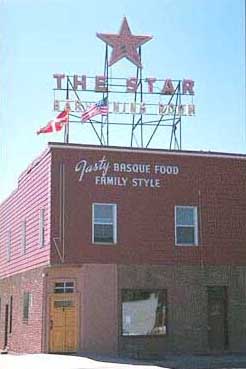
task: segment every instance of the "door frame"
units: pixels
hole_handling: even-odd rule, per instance
[[[229,341],[228,322],[228,286],[214,285],[208,285],[207,288],[207,320],[208,332],[207,330],[208,338],[208,347],[210,351],[217,351],[219,350],[214,350],[210,347],[212,346],[210,340],[209,330],[210,326],[209,315],[209,288],[219,288],[224,290],[223,294],[223,298],[222,295],[218,299],[219,301],[223,301],[223,305],[224,309],[223,308],[224,314],[223,324],[224,328],[223,333],[224,333],[223,337],[224,337],[223,347],[222,350],[225,351],[229,348]]]
[[[50,328],[51,320],[51,314],[52,310],[51,309],[51,305],[54,300],[61,300],[59,301],[73,299],[75,303],[75,313],[77,317],[77,346],[76,351],[72,352],[75,353],[79,350],[80,346],[80,324],[81,326],[80,319],[80,293],[73,292],[75,293],[52,293],[48,294],[48,306],[47,323],[46,328],[47,326],[47,343],[48,353],[54,353],[51,349],[51,332]],[[66,353],[72,353],[71,351],[63,352]]]

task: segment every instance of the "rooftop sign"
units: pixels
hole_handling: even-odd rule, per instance
[[[195,82],[190,78],[184,78],[180,80],[169,78],[161,79],[154,76],[143,76],[143,71],[141,47],[153,38],[149,35],[136,35],[132,33],[126,18],[124,18],[118,33],[96,33],[97,37],[106,44],[105,54],[104,73],[91,76],[84,74],[67,75],[63,73],[53,73],[54,83],[54,111],[61,111],[67,108],[73,118],[79,118],[83,121],[82,117],[89,116],[88,120],[102,145],[109,145],[109,126],[115,125],[122,126],[131,126],[131,147],[133,143],[133,139],[136,135],[139,127],[141,131],[140,135],[141,147],[145,147],[143,130],[154,126],[153,132],[146,138],[147,142],[146,147],[149,145],[158,127],[172,127],[170,148],[174,137],[175,149],[181,148],[181,133],[177,136],[177,129],[181,124],[181,116],[195,116],[195,106],[192,99],[195,94]],[[113,76],[111,68],[122,59],[126,59],[136,66],[136,75],[122,76]],[[101,127],[98,132],[94,126],[99,123]],[[108,47],[112,49],[109,57]],[[103,112],[100,108],[103,103],[104,108]],[[102,117],[94,118],[96,114]],[[126,116],[118,119],[119,115]],[[89,111],[88,116],[84,113]],[[153,116],[150,121],[149,116]],[[106,139],[104,134],[106,129]]]

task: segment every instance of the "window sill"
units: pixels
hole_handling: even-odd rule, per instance
[[[160,337],[158,338],[163,337],[161,338],[166,337],[169,335],[166,333],[164,334],[154,334],[150,335],[152,334],[146,335],[131,335],[121,334],[122,339],[123,338],[127,337],[127,338],[131,337],[129,338],[149,338],[158,337],[156,338]]]
[[[199,244],[175,244],[176,247],[199,247]]]
[[[112,242],[114,243],[99,242],[92,242],[92,246],[98,246],[96,245],[101,246],[116,246],[119,244]]]

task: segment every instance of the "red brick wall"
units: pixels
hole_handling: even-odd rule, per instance
[[[20,352],[28,352],[33,353],[41,351],[42,343],[43,306],[43,279],[42,275],[43,271],[42,268],[38,268],[5,279],[0,281],[1,312],[0,321],[0,349],[2,349],[4,345],[5,309],[5,305],[10,303],[10,296],[13,296],[13,312],[12,316],[13,318],[12,333],[7,335],[9,336],[8,343],[9,351]],[[29,317],[28,322],[23,322],[23,292],[30,292],[32,296],[31,299],[31,304],[29,310]]]
[[[244,156],[232,156],[195,153],[146,151],[142,150],[123,150],[99,147],[91,148],[73,145],[63,146],[56,145],[52,149],[52,198],[51,231],[53,238],[59,234],[60,213],[59,172],[60,164],[64,164],[64,209],[65,213],[64,226],[65,263],[89,262],[98,263],[149,264],[177,263],[236,264],[246,264],[246,249],[244,244],[246,236],[246,192],[245,188],[246,178],[245,164],[246,160]],[[74,170],[78,161],[85,160],[90,164],[99,161],[103,156],[112,164],[106,175],[128,177],[129,182],[134,177],[160,179],[160,188],[143,188],[95,185],[95,176],[102,174],[93,172],[86,174],[81,182],[79,182],[79,173]],[[91,223],[93,202],[116,203],[118,216],[118,240],[117,245],[111,246],[92,245],[92,227]],[[199,247],[175,247],[174,212],[175,205],[188,205],[197,206],[199,210]],[[152,169],[155,164],[179,166],[179,175],[166,175],[144,174],[120,173],[111,171],[114,162],[151,164]],[[52,263],[60,263],[57,251],[52,247]]]

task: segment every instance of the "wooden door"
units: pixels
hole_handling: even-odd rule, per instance
[[[226,287],[214,286],[210,286],[212,287],[208,287],[208,342],[210,350],[215,351],[222,351],[226,348],[228,343],[227,326],[227,294]]]
[[[78,342],[79,326],[78,313],[79,309],[78,304],[78,294],[74,293],[69,294],[67,293],[62,293],[60,294],[53,294],[50,298],[50,324],[49,328],[50,332],[49,337],[49,352],[76,352],[78,349]]]

